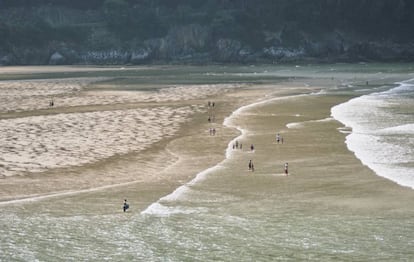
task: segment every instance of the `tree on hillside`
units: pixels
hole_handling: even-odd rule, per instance
[[[105,0],[105,1],[102,8],[103,8],[103,12],[106,17],[106,21],[108,22],[108,25],[116,29],[121,29],[122,27],[127,25],[128,21],[128,7],[129,9],[128,3],[124,0]]]

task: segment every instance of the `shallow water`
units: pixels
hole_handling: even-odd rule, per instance
[[[324,182],[335,179],[332,184],[337,190],[315,185],[300,184],[300,179],[317,179],[296,176],[293,162],[293,176],[283,177],[282,170],[274,171],[267,148],[276,147],[275,142],[261,143],[269,137],[273,138],[276,130],[258,130],[246,128],[253,122],[259,128],[261,123],[281,118],[294,119],[281,134],[288,136],[285,153],[277,151],[279,159],[288,152],[289,141],[298,132],[309,132],[311,138],[316,127],[335,128],[333,119],[317,112],[307,116],[305,112],[267,112],[272,103],[288,103],[333,95],[342,97],[346,100],[359,97],[344,104],[381,100],[381,108],[375,104],[359,115],[349,111],[349,115],[361,120],[371,117],[367,123],[373,124],[380,113],[372,114],[373,110],[398,117],[376,123],[376,135],[387,136],[391,133],[394,139],[386,141],[393,146],[407,146],[404,150],[413,150],[411,138],[412,110],[411,96],[383,96],[393,88],[396,81],[408,79],[412,71],[411,65],[341,65],[316,66],[271,66],[190,68],[191,78],[201,82],[202,86],[176,88],[176,83],[188,78],[186,66],[172,83],[170,89],[162,84],[163,92],[127,95],[118,99],[130,102],[170,102],[175,106],[167,107],[152,106],[137,109],[97,110],[91,112],[61,113],[44,116],[15,117],[1,120],[2,137],[0,173],[8,176],[61,168],[58,164],[80,166],[85,162],[102,160],[113,154],[120,155],[150,147],[161,139],[157,132],[175,133],[196,112],[206,111],[191,99],[205,100],[225,89],[262,81],[267,84],[289,78],[300,83],[303,87],[316,86],[319,82],[309,77],[323,77],[327,79],[321,91],[294,95],[282,99],[270,95],[264,99],[273,102],[262,102],[237,110],[224,124],[240,129],[242,136],[230,140],[222,162],[208,170],[195,174],[185,184],[169,194],[156,196],[155,201],[137,209],[141,191],[130,197],[131,210],[123,214],[119,197],[138,190],[132,185],[35,200],[0,204],[0,261],[100,261],[105,260],[128,261],[271,261],[280,260],[297,261],[306,260],[321,261],[414,260],[414,226],[412,205],[403,204],[385,210],[378,202],[378,207],[365,209],[364,203],[376,203],[368,196],[366,200],[357,189],[348,191],[342,190],[349,182],[340,180],[342,173],[332,174]],[[247,143],[243,151],[233,151],[232,146],[236,139],[248,142],[257,141],[255,153],[249,152]],[[253,176],[244,165],[247,158],[257,159],[257,170]],[[413,193],[404,191],[396,201],[412,203]],[[101,105],[114,100],[101,100],[98,91],[92,98],[84,100]],[[401,164],[401,158],[409,159],[411,151],[404,151],[408,154],[393,153],[396,157],[392,164]],[[351,207],[331,203],[331,198],[352,202]],[[146,130],[152,130],[147,139],[137,141],[135,137]],[[337,147],[337,142],[325,139],[326,146]],[[174,103],[187,99],[189,105],[179,106]],[[353,134],[363,135],[353,123]],[[210,86],[211,82],[221,81],[227,84]],[[346,142],[352,151],[352,135]],[[125,77],[130,83],[135,81],[129,74]],[[60,149],[61,144],[67,144],[67,151]],[[398,147],[384,149],[386,154]],[[405,167],[411,172],[414,167],[409,164]],[[408,136],[410,143],[400,142]],[[353,206],[359,200],[362,208]],[[41,144],[48,145],[43,153]],[[80,106],[76,103],[62,107]],[[19,141],[10,146],[8,141]],[[53,129],[42,123],[51,124]],[[141,125],[130,124],[135,121]],[[181,70],[174,68],[175,73]]]

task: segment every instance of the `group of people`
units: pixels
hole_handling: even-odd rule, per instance
[[[215,120],[215,111],[214,113],[215,102],[208,101],[207,106],[208,104],[208,121],[209,123],[213,123]],[[214,127],[210,127],[212,128],[209,128],[209,132],[210,136],[215,136],[216,134],[216,129]]]
[[[233,145],[233,149],[242,149],[243,146],[237,139]],[[248,167],[249,171],[250,171],[254,172],[255,168],[254,164],[252,160],[249,160]],[[276,142],[279,144],[284,142],[283,137],[282,138],[278,132],[276,135]],[[129,209],[129,205],[127,201],[125,198],[123,206],[123,211],[125,212]],[[286,176],[289,174],[288,167],[289,169],[289,164],[286,162],[284,165],[284,172]],[[216,131],[215,128],[210,128],[210,135],[215,135]],[[216,103],[208,101],[208,107],[214,107]],[[254,151],[255,149],[254,145],[252,143],[249,150]],[[209,123],[211,119],[209,115]]]
[[[284,143],[284,139],[283,138],[280,134],[281,133],[277,133],[276,136],[276,141],[278,144],[281,143],[283,144]],[[252,161],[253,160],[249,160],[248,166],[249,170],[250,171],[254,171],[254,165]],[[284,171],[285,175],[288,175],[289,173],[288,166],[290,165],[286,162],[284,165]],[[233,143],[233,149],[238,148],[238,143],[237,139],[234,145]],[[255,149],[253,144],[252,143],[250,148],[252,152],[253,150],[254,152],[254,148]],[[241,142],[240,144],[240,149],[241,147]]]
[[[242,143],[239,143],[238,140],[236,140],[232,147],[234,148],[232,149],[242,149],[243,146]]]
[[[215,106],[215,102],[208,101],[207,106],[208,104],[208,122],[210,123],[215,121],[215,114],[214,110]]]
[[[254,172],[254,165],[252,161],[253,160],[249,160],[248,166],[249,170],[250,171]],[[287,161],[284,165],[284,171],[285,175],[288,175],[289,173],[288,169],[288,165]]]

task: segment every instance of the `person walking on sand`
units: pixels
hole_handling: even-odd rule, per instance
[[[248,163],[249,170],[252,170],[252,166],[253,166],[252,160],[249,160],[249,165]]]
[[[284,166],[285,175],[288,175],[288,163],[286,162]]]
[[[129,204],[127,203],[127,199],[124,200],[123,208],[123,212],[126,212],[127,209],[129,209]]]

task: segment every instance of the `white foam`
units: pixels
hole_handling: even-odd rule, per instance
[[[303,127],[306,123],[315,123],[328,122],[333,120],[332,116],[327,118],[315,120],[311,120],[300,122],[295,122],[289,123],[285,126],[290,129],[299,128]]]
[[[198,209],[188,208],[177,206],[167,206],[160,203],[158,202],[154,202],[156,203],[151,204],[148,208],[141,212],[141,214],[145,215],[149,215],[162,217],[166,217],[177,214],[186,214],[184,215],[195,213],[199,213],[203,211],[199,207]]]
[[[377,131],[376,133],[379,134],[397,135],[401,135],[408,134],[406,135],[413,134],[414,134],[414,124],[407,124],[403,125],[395,126],[391,127],[382,129]]]
[[[191,190],[191,186],[195,185],[195,184],[204,180],[207,176],[209,174],[222,168],[223,167],[219,164],[217,165],[209,168],[197,174],[196,177],[189,182],[177,188],[175,191],[168,195],[159,199],[162,201],[173,201],[177,200],[185,194],[189,192]]]
[[[335,106],[331,109],[332,116],[346,126],[352,128],[352,133],[346,137],[346,143],[348,147],[362,163],[372,169],[378,175],[386,178],[404,186],[414,188],[414,169],[411,167],[414,162],[414,146],[413,142],[414,128],[411,117],[393,113],[395,109],[404,101],[408,104],[413,103],[408,96],[403,96],[404,92],[410,92],[414,91],[414,86],[408,83],[414,79],[403,82],[398,86],[387,91],[366,95],[352,99],[342,104]]]
[[[289,123],[285,126],[290,129],[299,128],[303,127],[303,122],[291,122],[293,123]]]
[[[171,193],[161,198],[157,201],[149,206],[143,211],[140,213],[144,214],[148,214],[167,215],[166,211],[173,210],[170,208],[159,208],[164,207],[161,203],[177,201],[177,200],[181,199],[191,191],[191,187],[197,183],[205,179],[207,175],[223,167],[219,164],[209,168],[197,174],[196,177],[189,182],[181,186],[176,189]]]
[[[412,152],[407,152],[407,148],[379,140],[379,138],[374,136],[351,133],[346,139],[346,144],[351,151],[355,153],[356,157],[360,159],[362,163],[372,169],[378,175],[400,184],[400,185],[410,187],[414,189],[414,169],[403,164],[412,163],[414,160]]]
[[[400,82],[396,82],[397,86],[387,91],[383,92],[383,94],[388,94],[399,93],[408,91],[412,91],[414,90],[414,86],[413,81],[414,83],[414,78],[412,79],[407,80]]]

